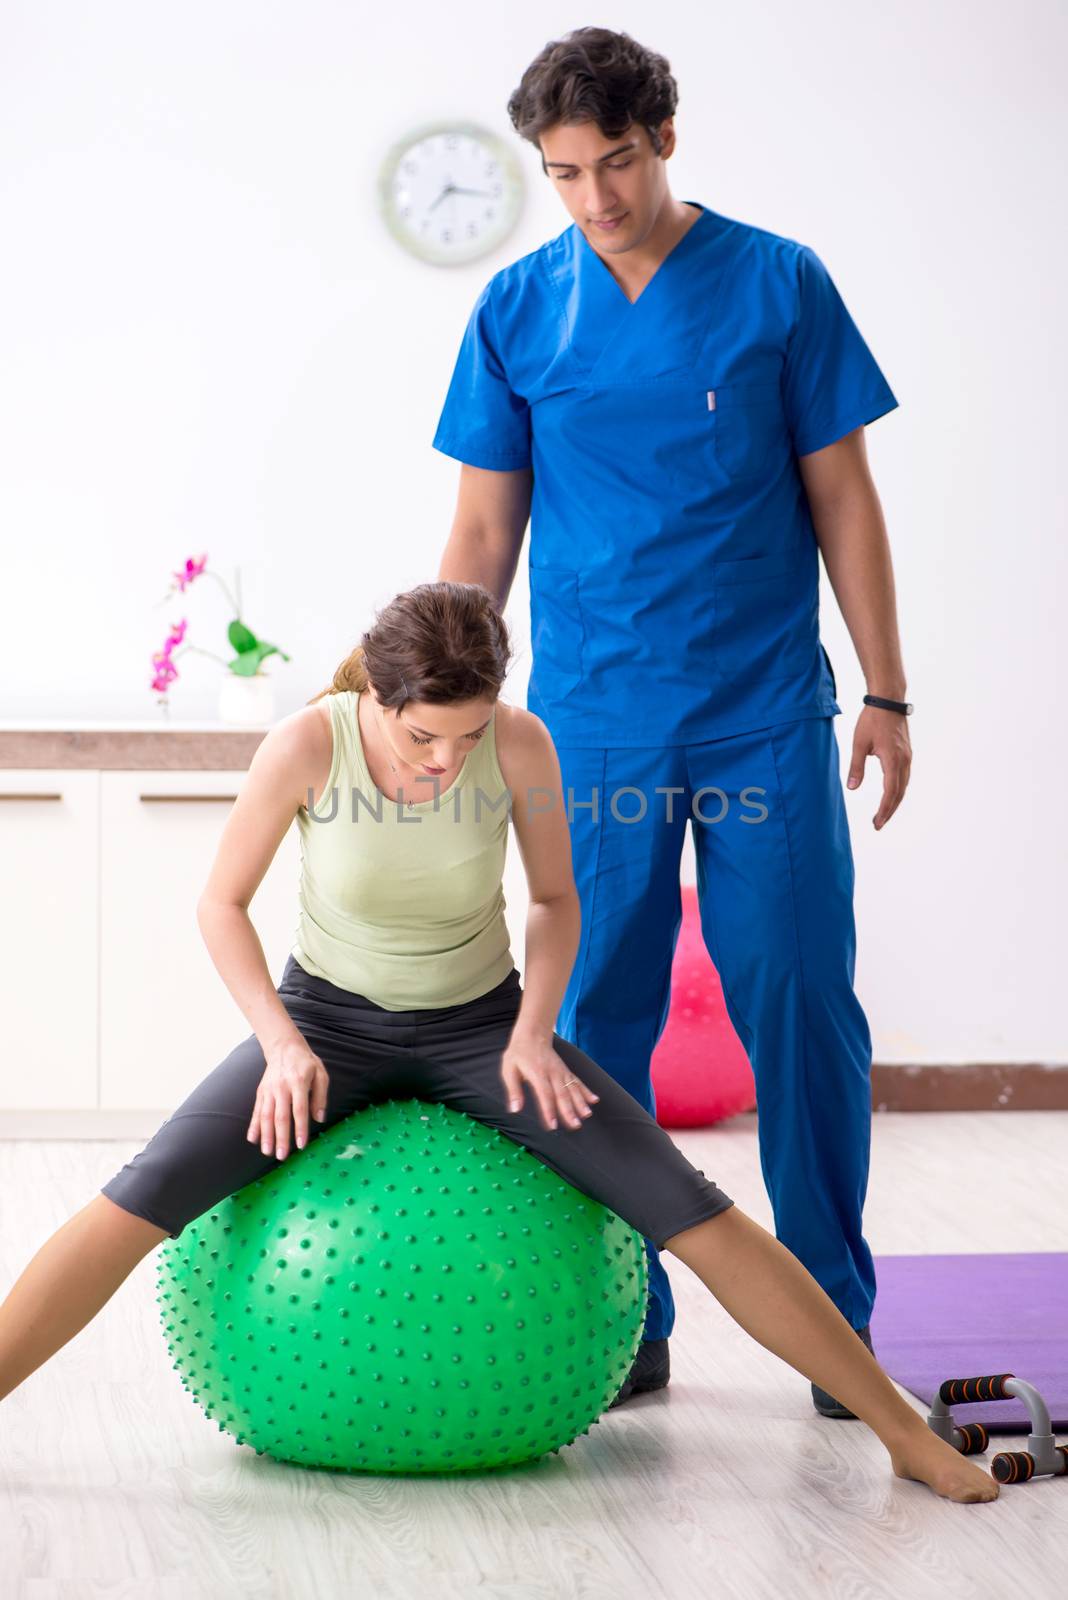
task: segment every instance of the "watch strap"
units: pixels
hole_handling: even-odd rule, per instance
[[[912,714],[914,708],[911,703],[893,700],[869,694],[865,694],[863,698],[865,704],[894,711],[907,716]]]

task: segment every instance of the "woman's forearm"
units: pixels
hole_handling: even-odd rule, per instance
[[[258,936],[246,909],[236,904],[201,899],[197,907],[198,923],[213,962],[235,1002],[244,1014],[265,1052],[299,1035],[299,1031],[279,998]]]
[[[526,923],[523,995],[512,1036],[526,1034],[551,1038],[578,948],[581,925],[581,906],[577,893],[544,901],[530,901]]]

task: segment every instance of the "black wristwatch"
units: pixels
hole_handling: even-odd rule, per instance
[[[865,694],[863,698],[865,704],[895,711],[906,716],[911,715],[914,708],[911,703],[897,701],[868,694]]]

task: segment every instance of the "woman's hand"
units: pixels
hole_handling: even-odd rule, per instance
[[[532,1085],[546,1128],[555,1129],[557,1111],[568,1127],[577,1128],[591,1113],[590,1102],[596,1102],[600,1097],[573,1075],[552,1045],[551,1037],[513,1032],[502,1057],[501,1074],[506,1089],[509,1111],[518,1111],[523,1105],[522,1082]]]
[[[301,1036],[283,1043],[266,1054],[267,1065],[257,1089],[255,1105],[247,1136],[249,1142],[260,1142],[263,1153],[270,1155],[274,1146],[280,1161],[289,1153],[290,1120],[295,1124],[297,1148],[303,1148],[307,1141],[309,1109],[319,1122],[325,1119],[329,1077],[324,1064]]]

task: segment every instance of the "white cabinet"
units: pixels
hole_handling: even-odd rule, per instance
[[[196,902],[206,882],[225,820],[246,774],[240,771],[108,771],[101,773],[100,885],[100,1108],[174,1107],[251,1029],[211,960],[196,919]],[[299,833],[294,821],[248,908],[274,982],[278,983],[296,932],[299,873]]]
[[[0,1013],[4,1019],[0,1059],[0,1111],[172,1109],[251,1030],[209,957],[196,918],[196,903],[209,874],[226,816],[246,775],[245,770],[88,770],[0,769]],[[248,908],[274,981],[278,982],[294,938],[298,916],[299,834],[294,821]]]
[[[98,911],[99,907],[98,802],[99,772],[27,768],[0,773],[0,1107],[53,1109],[97,1104]]]

